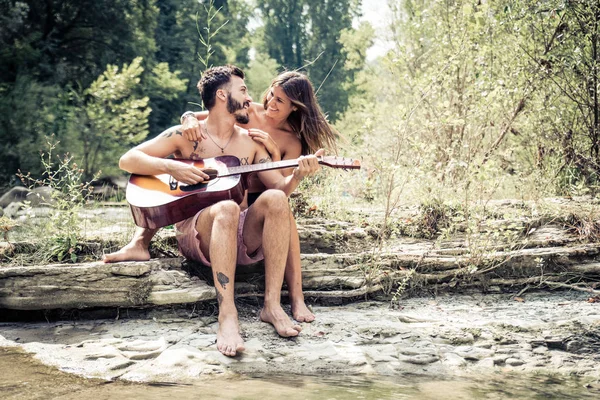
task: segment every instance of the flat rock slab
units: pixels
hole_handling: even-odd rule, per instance
[[[214,315],[181,309],[139,311],[129,319],[125,311],[106,319],[33,323],[0,323],[0,346],[19,346],[46,364],[79,375],[115,380],[188,383],[214,375],[245,374],[271,375],[282,372],[305,375],[399,376],[413,374],[441,377],[465,376],[479,372],[507,371],[575,374],[599,379],[600,344],[595,341],[600,329],[600,304],[587,302],[585,294],[564,292],[557,294],[533,294],[525,296],[525,301],[517,302],[507,295],[470,296],[458,295],[407,299],[400,309],[390,309],[388,303],[364,302],[338,307],[314,306],[317,321],[303,324],[300,336],[292,339],[280,338],[271,326],[258,320],[259,306],[247,303],[238,305],[246,352],[234,358],[222,356],[215,347],[217,323]]]
[[[493,289],[500,292],[505,288],[514,289],[527,285],[553,288],[563,285],[562,281],[572,275],[580,276],[580,282],[596,282],[600,276],[600,267],[593,261],[600,252],[600,243],[576,244],[564,247],[523,248],[515,250],[489,252],[478,259],[481,266],[472,270],[473,255],[433,248],[418,242],[408,242],[383,249],[378,252],[302,254],[303,287],[307,296],[321,298],[353,298],[390,289],[400,281],[416,286],[413,291],[430,284],[437,291],[450,291]],[[14,267],[0,267],[0,309],[26,310],[75,309],[98,307],[147,307],[172,304],[186,304],[215,299],[215,292],[211,283],[212,273],[209,268],[176,257],[152,259],[146,262],[126,262],[107,264],[101,262]],[[252,267],[238,267],[236,274],[236,295],[241,296],[262,296],[264,280],[262,262]]]
[[[214,287],[182,270],[182,258],[152,260],[145,262],[134,262],[107,264],[101,262],[78,264],[61,264],[32,267],[10,267],[0,268],[0,308],[20,310],[69,309],[76,309],[96,307],[125,307],[192,303],[215,298]]]

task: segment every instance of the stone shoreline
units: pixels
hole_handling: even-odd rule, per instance
[[[0,322],[0,346],[18,346],[46,364],[70,373],[109,380],[188,383],[211,376],[236,374],[275,375],[282,371],[302,375],[398,376],[412,374],[439,377],[466,376],[475,372],[512,371],[576,374],[596,381],[600,380],[600,303],[589,302],[587,294],[575,292],[531,293],[517,299],[509,295],[445,295],[434,298],[412,298],[401,301],[401,309],[390,309],[389,303],[372,301],[352,303],[342,306],[314,306],[317,321],[304,325],[301,335],[294,339],[279,338],[272,327],[258,320],[259,305],[248,300],[239,304],[241,327],[246,343],[246,352],[234,358],[225,357],[215,349],[216,315],[209,306],[199,313],[188,308],[139,310],[129,317],[125,309],[110,319],[27,323]]]
[[[307,375],[397,376],[411,374],[439,377],[467,376],[473,372],[518,371],[582,375],[585,379],[599,380],[600,342],[600,305],[597,287],[600,276],[600,243],[595,235],[581,235],[587,226],[583,220],[569,225],[550,217],[506,218],[512,212],[524,208],[523,202],[497,203],[495,218],[482,225],[478,233],[470,236],[459,230],[449,239],[426,240],[397,235],[377,243],[378,230],[366,220],[359,224],[310,218],[298,222],[302,246],[303,285],[307,298],[314,303],[317,322],[303,325],[303,333],[296,339],[280,339],[270,325],[258,321],[263,281],[261,265],[237,270],[235,286],[242,330],[247,350],[237,358],[224,357],[216,349],[216,302],[209,269],[170,255],[145,262],[104,264],[100,262],[25,266],[17,264],[0,266],[0,346],[18,346],[46,364],[87,377],[146,382],[188,382],[216,375],[243,374],[276,375],[282,372]],[[124,229],[132,223],[126,209],[107,208],[88,212],[95,218],[124,221],[114,229]],[[98,229],[99,239],[84,246],[110,251],[116,244],[101,240],[115,235]],[[400,309],[391,309],[388,302],[360,301],[368,298],[389,298],[398,293]],[[22,242],[5,247],[6,251],[25,252],[36,244]],[[163,246],[174,247],[173,231],[161,233]],[[35,314],[39,321],[46,319],[57,322],[11,322]],[[582,208],[582,203],[560,200],[557,205]]]

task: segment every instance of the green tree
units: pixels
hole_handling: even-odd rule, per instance
[[[58,151],[68,151],[71,144],[65,138],[73,136],[78,127],[73,127],[71,115],[78,114],[69,94],[72,87],[88,87],[104,70],[107,64],[129,62],[137,55],[144,56],[149,65],[154,65],[152,58],[156,49],[153,38],[154,22],[158,11],[153,0],[82,1],[66,0],[28,1],[0,0],[0,111],[0,184],[11,183],[18,168],[40,174],[42,166],[34,155],[43,147],[43,136],[53,134],[61,143]]]
[[[360,4],[360,0],[325,0],[317,2],[302,0],[258,0],[257,4],[264,24],[264,44],[260,50],[265,52],[284,68],[293,70],[305,67],[313,83],[320,88],[318,95],[320,104],[331,120],[335,121],[347,107],[349,102],[348,84],[354,80],[355,69],[346,69],[346,61],[347,55],[340,40],[342,33],[352,29],[353,18],[357,17]]]
[[[597,94],[600,89],[600,3],[581,0],[567,1],[549,1],[542,4],[532,1],[506,1],[507,26],[512,27],[521,45],[529,70],[534,71],[538,83],[536,91],[527,104],[527,123],[523,126],[524,138],[536,145],[529,151],[532,164],[541,169],[553,179],[554,186],[561,194],[573,191],[587,191],[590,185],[597,187],[600,181],[597,177],[600,170],[600,101]]]
[[[277,62],[264,53],[257,53],[252,61],[250,61],[248,67],[245,71],[246,75],[245,81],[248,86],[249,92],[255,102],[261,102],[263,93],[270,85],[273,79],[278,73],[280,67]]]
[[[308,15],[310,15],[310,38],[308,42],[307,59],[316,61],[308,69],[310,78],[319,88],[318,99],[332,121],[336,121],[341,114],[346,110],[349,102],[349,83],[353,83],[355,73],[364,66],[365,57],[357,68],[347,69],[346,61],[348,56],[340,39],[343,33],[353,30],[352,25],[353,18],[358,16],[358,9],[361,1],[353,0],[327,0],[321,1],[308,2]]]
[[[38,81],[62,85],[77,82],[87,85],[102,72],[107,64],[133,59],[137,55],[149,60],[156,49],[153,38],[154,22],[157,11],[153,0],[117,0],[113,1],[99,0],[33,0],[25,2],[10,0],[1,0],[0,9],[8,26],[1,35],[2,43],[0,54],[0,75],[3,82],[15,82],[18,73],[29,71]]]
[[[175,99],[166,101],[163,99],[150,102],[153,112],[151,116],[150,137],[155,136],[168,126],[179,122],[179,117],[184,110],[194,108],[189,104],[200,102],[196,86],[201,76],[202,67],[197,55],[204,52],[199,35],[204,32],[207,24],[205,7],[209,6],[209,0],[158,0],[156,5],[160,8],[155,36],[158,49],[156,59],[161,62],[167,62],[170,68],[180,72],[179,77],[187,81],[186,90]],[[242,67],[246,67],[248,60],[249,38],[246,26],[251,13],[248,4],[242,0],[220,0],[214,2],[215,10],[220,10],[212,23],[215,28],[226,22],[227,23],[212,40],[213,53],[210,59],[211,65],[220,65],[228,63],[234,63]]]
[[[83,161],[83,176],[89,180],[102,166],[116,165],[113,161],[133,145],[142,141],[148,135],[148,116],[150,112],[148,97],[139,95],[138,87],[143,70],[141,57],[137,57],[131,64],[123,66],[120,71],[117,66],[109,65],[104,73],[85,90],[81,94],[74,93],[75,101],[83,112],[73,115],[73,123],[79,127],[77,139],[80,146],[80,155]]]

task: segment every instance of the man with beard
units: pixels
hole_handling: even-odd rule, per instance
[[[212,268],[219,307],[219,328],[217,334],[217,349],[226,356],[234,356],[245,348],[239,330],[238,316],[234,301],[234,281],[236,265],[252,264],[264,258],[265,266],[265,286],[264,305],[260,315],[261,320],[272,324],[280,336],[286,337],[297,336],[301,328],[290,319],[281,307],[280,298],[290,238],[290,211],[285,193],[296,186],[294,175],[284,176],[277,170],[261,171],[258,176],[268,189],[252,206],[241,212],[239,205],[232,201],[221,201],[200,211],[193,217],[176,224],[179,247],[184,256],[204,263]],[[177,126],[167,130],[155,138],[136,147],[122,156],[118,165],[127,172],[145,175],[170,174],[176,181],[188,184],[197,184],[210,178],[202,170],[194,166],[166,158],[170,155],[186,159],[203,159],[226,155],[236,156],[243,165],[272,161],[264,147],[252,139],[245,130],[236,125],[248,123],[248,109],[252,100],[248,94],[243,72],[234,66],[208,68],[197,85],[209,114],[202,124],[202,131],[211,140],[188,141]],[[299,167],[306,171],[315,171],[319,168],[316,156],[307,156],[299,159]]]

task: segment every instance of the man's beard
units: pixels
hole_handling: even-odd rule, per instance
[[[231,97],[231,94],[228,94],[227,101],[227,108],[228,112],[234,115],[236,122],[242,124],[246,124],[249,122],[249,118],[248,114],[237,114],[236,112],[244,109],[244,105]]]

